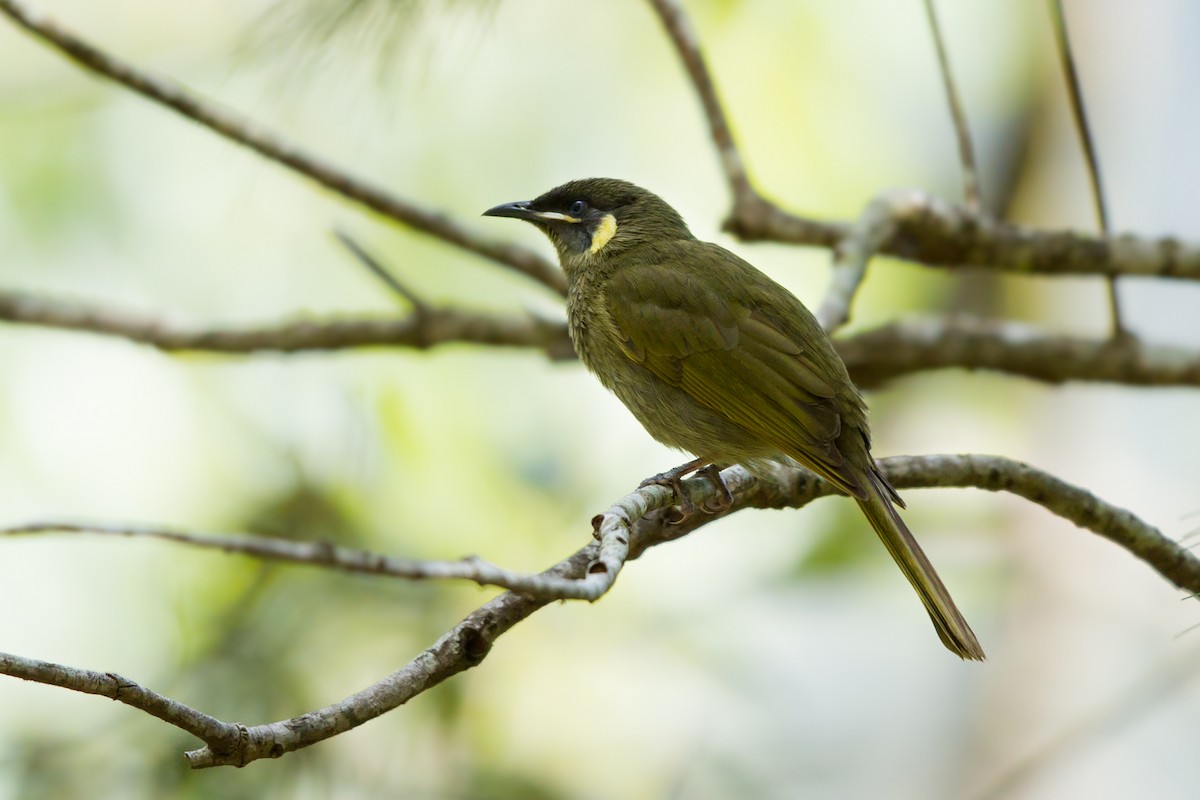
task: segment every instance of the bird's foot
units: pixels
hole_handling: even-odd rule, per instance
[[[677,525],[687,520],[696,513],[697,508],[682,486],[683,476],[693,473],[707,477],[712,480],[718,491],[718,497],[703,504],[699,510],[710,514],[719,513],[727,509],[732,503],[732,497],[720,476],[719,468],[703,459],[696,459],[667,471],[653,476],[642,481],[640,487],[652,485],[661,485],[672,489],[678,501],[678,507],[672,511],[668,519],[669,524]]]
[[[658,485],[670,488],[674,493],[678,501],[678,507],[673,507],[667,510],[667,520],[669,524],[676,525],[681,523],[692,516],[695,512],[695,506],[686,493],[681,484],[681,476],[687,473],[671,470],[651,477],[644,480],[639,484],[639,488],[654,485]]]
[[[703,512],[711,514],[719,514],[729,509],[733,503],[733,497],[720,474],[720,467],[714,464],[710,464],[697,472],[698,476],[707,477],[713,484],[717,492],[716,496],[705,502],[702,507]]]

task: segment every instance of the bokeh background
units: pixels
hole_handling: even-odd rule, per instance
[[[829,499],[801,512],[744,512],[634,562],[602,603],[549,606],[502,639],[484,664],[376,721],[314,748],[240,770],[188,771],[179,754],[196,742],[139,712],[101,699],[0,679],[0,798],[867,798],[1195,798],[1200,791],[1197,607],[1126,553],[1018,499],[964,490],[909,491],[909,518],[989,651],[986,665],[960,664],[939,646],[919,605],[850,503]],[[400,555],[449,559],[473,552],[515,569],[540,570],[588,540],[590,516],[680,457],[660,447],[578,366],[527,353],[466,347],[255,357],[170,356],[116,339],[6,325],[0,332],[0,525],[50,517],[324,538]],[[828,252],[733,242],[718,231],[729,202],[696,100],[656,20],[643,2],[368,2],[338,25],[327,1],[170,3],[39,0],[39,7],[118,55],[178,80],[397,193],[550,255],[535,229],[476,215],[578,176],[619,175],[657,191],[681,210],[699,236],[723,242],[814,303],[827,281]],[[126,92],[91,78],[2,22],[0,26],[0,277],[3,287],[105,304],[198,326],[231,326],[301,316],[402,314],[404,309],[334,243],[335,224],[360,239],[430,302],[562,315],[554,296],[477,258],[388,224]],[[349,577],[140,541],[104,541],[63,535],[0,541],[0,650],[126,675],[216,716],[252,724],[286,718],[342,698],[407,661],[494,591]],[[961,188],[955,147],[921,3],[872,0],[693,0],[689,2],[752,174],[768,195],[816,216],[851,218],[884,189],[916,186],[955,200]],[[1180,538],[1200,526],[1200,398],[1194,390],[1042,385],[987,374],[938,373],[907,378],[871,395],[877,453],[982,452],[1021,458],[1092,490]],[[1193,103],[1200,7],[1185,0],[1094,0],[1067,8],[1117,228],[1200,239],[1193,188],[1200,182],[1200,107]],[[939,5],[980,156],[987,206],[1015,221],[1092,229],[1086,178],[1066,106],[1044,3],[973,0]],[[1101,282],[966,275],[878,261],[856,306],[853,328],[949,309],[1033,321],[1057,331],[1102,337],[1108,328]],[[1200,345],[1200,294],[1192,284],[1123,281],[1130,325],[1148,341]]]

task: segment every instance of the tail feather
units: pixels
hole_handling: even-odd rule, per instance
[[[870,480],[866,482],[867,498],[857,500],[861,508],[890,554],[921,599],[943,644],[950,650],[964,659],[984,660],[985,655],[973,632],[961,613],[927,557],[897,512],[890,498],[894,493],[880,475],[872,474]]]

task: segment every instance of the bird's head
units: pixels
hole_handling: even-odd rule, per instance
[[[678,212],[657,196],[624,180],[592,178],[572,181],[551,190],[533,200],[502,204],[483,212],[485,216],[509,217],[526,220],[542,230],[556,247],[564,269],[570,272],[598,259],[606,259],[643,243],[693,238]]]

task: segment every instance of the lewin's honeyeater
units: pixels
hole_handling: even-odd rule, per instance
[[[626,405],[652,436],[666,445],[694,454],[697,459],[651,480],[674,486],[687,512],[689,505],[678,484],[682,474],[704,470],[724,490],[716,468],[737,463],[754,472],[790,457],[853,497],[923,602],[944,645],[964,659],[984,659],[982,648],[928,559],[896,511],[904,503],[882,475],[871,455],[865,405],[826,332],[795,296],[741,258],[718,245],[697,240],[677,212],[656,195],[622,180],[588,179],[566,183],[531,201],[509,203],[489,209],[485,215],[523,219],[537,226],[554,244],[569,283],[567,307],[571,338],[582,362]]]

